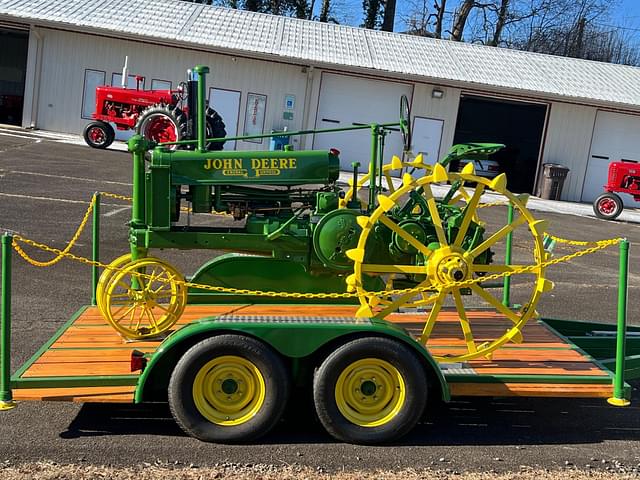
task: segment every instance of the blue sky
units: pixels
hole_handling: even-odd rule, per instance
[[[640,0],[621,0],[621,8],[616,13],[612,19],[614,21],[614,25],[625,28],[624,32],[627,32],[636,39],[640,41]]]
[[[610,20],[606,21],[606,25],[610,25],[615,28],[619,28],[640,43],[640,0],[612,0],[619,4],[619,8],[612,8],[612,16]],[[341,23],[355,26],[359,26],[362,21],[362,0],[331,0],[337,12],[338,10]],[[417,2],[414,0],[397,0],[396,31],[401,31],[403,27],[401,19],[402,12],[410,9],[409,5]],[[318,10],[322,2],[318,0],[315,1],[316,6],[315,10]]]

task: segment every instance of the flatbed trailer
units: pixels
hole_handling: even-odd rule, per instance
[[[590,398],[610,398],[614,396],[612,362],[598,360],[581,348],[580,343],[608,342],[613,347],[612,325],[540,319],[525,326],[523,343],[508,345],[494,353],[491,359],[481,358],[453,364],[439,363],[447,391],[441,393],[444,398],[467,396],[507,397],[512,396]],[[151,358],[162,344],[161,340],[125,342],[103,318],[96,306],[84,306],[34,355],[17,370],[11,379],[14,400],[25,400],[130,403],[144,401],[143,392],[138,391],[140,373],[131,371],[132,352],[141,352]],[[338,319],[354,320],[356,306],[320,305],[272,305],[239,304],[235,305],[189,305],[177,326],[182,327],[193,322],[213,322],[221,318],[230,325],[251,321],[279,327],[288,322],[305,321],[320,324],[334,322]],[[426,347],[435,355],[456,353],[466,348],[456,328],[447,328],[448,323],[453,327],[458,323],[455,313],[444,311],[438,323],[441,327],[433,335]],[[477,326],[480,340],[484,334],[490,337],[495,329],[503,329],[508,320],[495,312],[469,311],[470,319]],[[418,314],[399,313],[390,315],[389,321],[417,337],[424,324]],[[629,355],[640,353],[640,343],[632,335],[627,344]],[[640,335],[640,327],[628,327],[631,334]],[[560,329],[574,335],[568,336],[561,334]]]
[[[590,247],[559,259],[550,259],[546,221],[536,220],[526,208],[527,195],[514,195],[506,189],[506,174],[489,181],[476,175],[470,163],[459,174],[445,171],[451,160],[476,154],[481,159],[505,146],[497,144],[467,144],[454,146],[444,159],[429,167],[420,154],[407,163],[398,157],[383,165],[386,128],[400,127],[406,152],[410,150],[409,103],[402,97],[399,123],[347,127],[371,130],[371,155],[367,177],[368,203],[357,197],[365,182],[355,162],[351,187],[346,192],[338,186],[338,150],[269,152],[218,153],[205,151],[205,66],[194,67],[198,79],[197,139],[156,146],[135,135],[128,144],[133,156],[133,193],[128,252],[107,265],[99,261],[100,194],[96,193],[73,240],[61,251],[15,235],[17,240],[56,254],[54,261],[38,262],[14,245],[19,254],[34,265],[47,266],[66,256],[93,266],[92,306],[83,307],[28,361],[10,376],[11,290],[10,279],[12,235],[2,236],[2,303],[0,323],[0,410],[12,408],[15,400],[61,400],[134,403],[167,401],[178,424],[188,435],[210,442],[251,441],[270,431],[290,404],[312,400],[318,417],[327,432],[340,441],[369,444],[393,441],[408,432],[422,417],[428,401],[435,398],[508,396],[605,398],[613,405],[628,405],[631,391],[624,379],[640,378],[640,328],[626,328],[628,242],[623,239],[569,243]],[[544,276],[544,268],[616,244],[621,245],[617,324],[537,319],[536,303],[554,284]],[[204,264],[187,282],[178,270],[148,251],[167,248],[233,251]],[[246,224],[237,228],[200,227],[178,222],[185,200],[187,213],[228,213]],[[492,192],[505,200],[484,206],[507,205],[507,224],[487,230],[478,215],[482,195]],[[69,254],[93,207],[92,260]],[[529,293],[518,307],[510,301],[510,277],[516,274],[533,275]],[[524,234],[531,256],[523,263],[511,262],[512,234]],[[468,309],[461,297],[474,291],[492,310]],[[360,305],[303,303],[298,300],[343,299]],[[493,280],[502,280],[502,301],[487,292]],[[447,195],[436,200],[431,185],[450,185]],[[299,135],[345,131],[341,128],[287,133]],[[391,172],[402,173],[402,186],[394,186]],[[171,150],[167,146],[193,144],[194,150]],[[504,261],[494,255],[504,240]],[[471,195],[465,188],[466,182],[476,185]],[[274,134],[226,139],[263,138]],[[292,299],[287,304],[262,303]]]

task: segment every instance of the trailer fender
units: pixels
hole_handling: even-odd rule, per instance
[[[381,336],[393,338],[411,347],[421,358],[427,372],[440,388],[441,396],[444,401],[449,401],[450,397],[448,385],[438,364],[424,347],[416,341],[403,329],[389,322],[376,320],[339,317],[326,319],[305,317],[289,317],[273,318],[241,316],[215,317],[200,320],[181,328],[168,337],[152,355],[138,381],[134,398],[135,404],[164,398],[172,371],[179,359],[187,350],[200,341],[212,336],[231,333],[249,336],[264,342],[285,358],[292,359],[301,359],[308,358],[323,350],[331,350],[351,339],[364,336]]]

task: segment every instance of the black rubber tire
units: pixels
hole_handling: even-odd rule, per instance
[[[226,135],[226,126],[221,116],[216,111],[209,107],[206,109],[206,119],[207,125],[206,138],[224,138]],[[207,150],[212,151],[218,151],[223,150],[225,142],[208,142],[206,146]]]
[[[140,113],[135,128],[136,133],[142,135],[149,140],[160,142],[162,140],[156,135],[149,135],[146,131],[148,125],[152,118],[159,115],[163,116],[174,125],[176,141],[180,141],[185,139],[187,134],[187,119],[181,109],[176,106],[159,104],[148,107]],[[174,150],[179,146],[174,145],[167,148]]]
[[[386,443],[397,439],[408,433],[422,417],[426,405],[428,389],[425,369],[415,353],[411,349],[399,342],[391,339],[378,337],[368,337],[354,340],[341,346],[327,357],[315,374],[313,388],[315,408],[320,421],[330,435],[341,441],[359,444],[373,444]],[[343,415],[338,408],[335,395],[336,385],[340,374],[355,361],[368,358],[380,359],[389,363],[396,368],[402,377],[405,384],[405,400],[398,413],[382,426],[366,427],[354,424]]]
[[[178,362],[171,376],[168,391],[169,404],[173,416],[178,424],[188,435],[206,442],[234,443],[251,441],[265,434],[274,427],[281,417],[288,399],[290,388],[290,378],[280,356],[264,343],[255,339],[239,335],[226,334],[208,338],[196,344],[185,353]],[[205,418],[197,408],[193,398],[193,383],[196,375],[205,364],[217,356],[232,355],[247,359],[257,367],[262,375],[265,383],[265,398],[262,407],[251,419],[239,425],[227,426],[216,424]]]
[[[616,194],[610,192],[606,192],[597,197],[593,204],[593,210],[597,218],[612,220],[618,217],[622,213],[624,206],[622,199]],[[608,211],[602,210],[605,202],[610,203],[606,200],[615,202],[614,210]]]
[[[112,127],[108,123],[101,121],[95,121],[88,124],[83,131],[83,137],[85,141],[90,147],[98,149],[105,149],[112,144],[115,138],[115,132]],[[96,142],[91,134],[92,129],[97,129],[101,130],[104,137],[104,141]]]

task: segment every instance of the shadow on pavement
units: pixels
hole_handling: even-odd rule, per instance
[[[478,398],[457,399],[453,402],[434,406],[428,413],[424,421],[399,443],[408,446],[487,445],[546,445],[599,443],[608,440],[640,441],[640,393],[636,383],[631,406],[624,408],[610,407],[604,399],[557,399],[511,398],[496,399]],[[117,435],[146,435],[185,436],[172,418],[167,403],[140,405],[116,404],[85,404],[66,431],[60,433],[60,438],[72,438]],[[284,420],[266,437],[260,440],[259,444],[335,443],[324,431],[312,412],[305,409]]]

